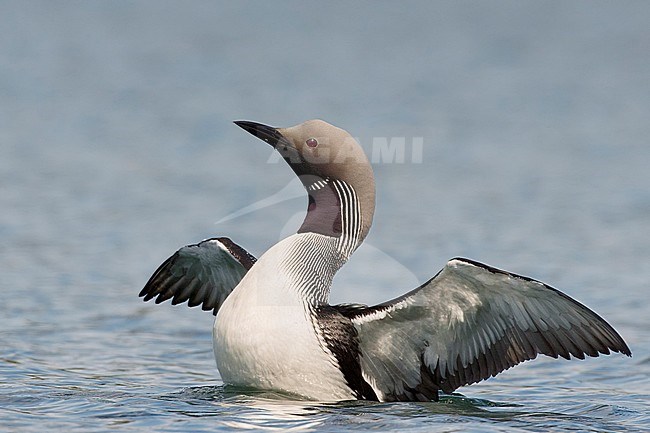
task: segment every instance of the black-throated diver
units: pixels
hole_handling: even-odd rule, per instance
[[[569,359],[615,352],[631,355],[629,348],[619,334],[592,310],[544,283],[462,258],[452,258],[436,276],[416,289],[393,300],[374,306],[353,304],[329,305],[329,291],[334,275],[366,237],[372,222],[375,205],[375,187],[371,166],[361,147],[346,131],[320,120],[311,120],[291,128],[276,128],[245,120],[234,123],[276,148],[302,182],[309,198],[307,214],[298,232],[271,247],[258,260],[227,238],[215,238],[181,248],[157,269],[140,293],[146,301],[155,297],[156,304],[171,298],[173,304],[188,302],[189,306],[199,306],[216,314],[213,332],[215,359],[224,383],[287,392],[315,400],[330,401],[361,399],[385,401],[437,400],[439,391],[449,393],[460,387],[487,379],[521,362],[535,358],[538,354]]]

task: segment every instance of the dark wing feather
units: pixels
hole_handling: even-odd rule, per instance
[[[212,310],[215,315],[223,302],[257,259],[226,237],[205,240],[200,243],[186,246],[178,250],[162,264],[154,273],[139,294],[146,301],[155,297],[155,302],[160,303],[171,298],[173,304],[177,304],[187,302],[190,307],[201,305],[203,310]]]
[[[561,292],[536,280],[502,271],[473,261],[458,258],[451,260],[439,274],[419,288],[392,301],[372,307],[346,305],[339,308],[341,313],[352,320],[359,333],[362,370],[381,400],[412,400],[437,399],[439,389],[448,393],[462,386],[489,378],[521,362],[535,358],[539,354],[562,358],[593,356],[615,352],[631,355],[629,348],[617,332],[595,312]]]

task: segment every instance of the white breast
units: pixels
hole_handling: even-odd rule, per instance
[[[317,334],[313,320],[305,301],[295,288],[297,284],[286,269],[287,255],[291,253],[293,244],[305,236],[315,236],[311,234],[296,234],[282,241],[265,253],[249,271],[221,307],[214,324],[214,349],[216,362],[224,382],[235,385],[278,390],[298,394],[315,400],[330,401],[354,398],[334,358]]]

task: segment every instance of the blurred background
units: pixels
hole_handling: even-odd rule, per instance
[[[515,385],[534,374],[554,376],[579,388],[583,376],[628,390],[617,403],[631,412],[648,396],[650,243],[650,8],[648,2],[475,1],[409,2],[120,1],[0,1],[0,288],[2,292],[0,342],[1,406],[9,407],[8,426],[27,428],[50,412],[130,415],[87,397],[106,387],[135,399],[142,392],[165,393],[185,387],[220,383],[211,353],[211,314],[185,308],[144,304],[136,295],[158,265],[181,246],[214,236],[228,236],[257,256],[299,226],[307,202],[290,169],[271,155],[271,149],[231,123],[243,119],[287,127],[317,117],[350,131],[373,159],[378,195],[375,223],[365,244],[335,280],[332,301],[379,302],[401,294],[434,275],[450,257],[463,256],[543,280],[594,308],[620,331],[635,353],[632,360],[617,356],[582,364],[531,363],[510,376],[466,389],[492,396],[511,379]],[[273,196],[279,202],[219,223],[224,217]],[[71,418],[50,426],[86,429]],[[635,429],[639,415],[619,415]]]

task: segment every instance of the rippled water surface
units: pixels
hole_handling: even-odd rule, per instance
[[[234,429],[326,431],[641,431],[650,429],[650,144],[650,29],[650,6],[644,2],[607,3],[551,2],[346,2],[45,2],[3,2],[0,30],[0,429],[8,431],[224,431]],[[367,241],[336,279],[331,301],[379,302],[403,293],[435,274],[451,256],[465,256],[548,282],[596,310],[622,334],[634,352],[631,359],[618,354],[582,361],[537,359],[434,403],[302,402],[271,393],[224,387],[214,364],[211,345],[212,314],[180,306],[145,304],[136,296],[154,269],[179,246],[217,235],[227,235],[257,255],[298,227],[306,202],[289,169],[272,157],[269,149],[230,123],[239,118],[277,125],[291,125],[318,116],[355,134],[374,162],[378,193],[375,225]]]

